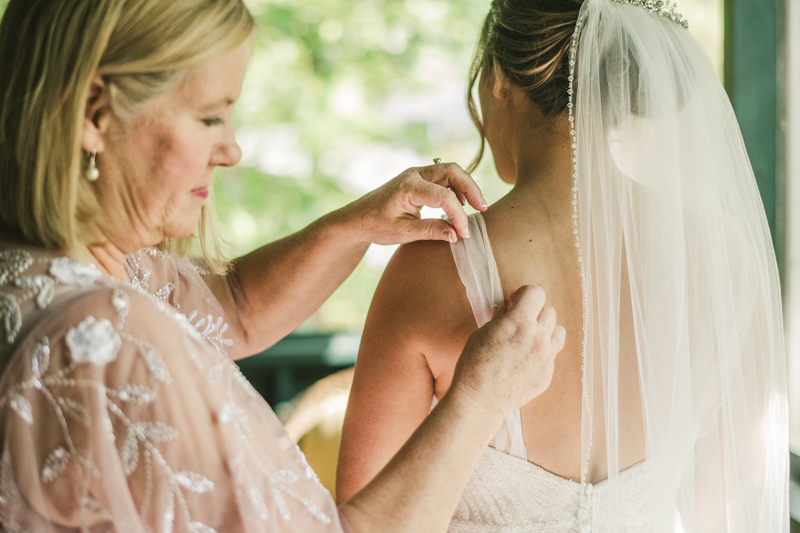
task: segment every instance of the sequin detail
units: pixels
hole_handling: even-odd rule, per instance
[[[134,404],[142,405],[150,403],[156,399],[156,392],[144,386],[130,384],[124,386],[118,390],[117,397],[122,401]]]
[[[84,510],[94,514],[101,518],[103,520],[109,521],[113,519],[110,514],[104,507],[100,502],[93,498],[87,496],[81,499],[81,506]]]
[[[119,284],[99,272],[94,266],[65,258],[32,258],[29,253],[7,251],[0,254],[0,334],[5,332],[2,341],[13,342],[21,331],[23,304],[32,300],[40,310],[51,305],[55,296],[92,285],[91,292],[107,288],[113,316],[96,314],[79,318],[53,346],[66,346],[66,351],[53,352],[46,336],[19,348],[27,351],[22,380],[10,386],[0,400],[0,408],[6,408],[22,424],[46,423],[38,418],[44,408],[48,423],[60,425],[60,440],[41,460],[39,476],[44,483],[70,482],[102,475],[81,438],[89,427],[113,444],[119,454],[120,472],[148,486],[139,510],[144,521],[151,520],[154,509],[161,509],[156,529],[216,533],[214,529],[192,516],[188,494],[215,494],[215,483],[199,471],[177,467],[180,459],[173,454],[162,454],[162,448],[184,437],[176,428],[160,420],[134,420],[129,416],[162,412],[157,408],[137,409],[156,402],[173,382],[167,358],[186,357],[197,368],[200,376],[213,377],[216,389],[223,393],[217,410],[218,420],[224,421],[233,447],[224,459],[230,465],[233,457],[241,459],[233,497],[253,512],[252,518],[261,521],[274,514],[291,523],[293,513],[306,513],[320,524],[331,524],[333,519],[297,489],[301,476],[317,479],[304,460],[294,460],[294,452],[287,452],[292,470],[278,469],[258,454],[261,420],[255,430],[246,412],[236,403],[258,396],[226,354],[235,341],[227,336],[229,328],[222,315],[195,312],[191,321],[180,312],[179,301],[172,301],[182,288],[178,283],[159,281],[155,293],[149,292],[150,284],[157,285],[144,257],[138,266],[131,284]],[[145,296],[152,312],[161,314],[181,337],[175,341],[184,351],[163,353],[125,328],[132,311],[132,299],[138,292]],[[115,520],[99,499],[86,488],[86,492],[76,494],[81,528],[88,530],[89,522]],[[81,371],[85,363],[98,367],[127,364],[140,365],[130,376],[144,376],[146,384],[118,382],[112,384],[88,376],[114,376],[114,372]],[[198,276],[186,261],[177,265],[182,276]],[[165,252],[143,251],[152,258],[173,261]],[[27,271],[33,264],[44,264],[44,269]],[[9,484],[0,481],[0,497]],[[124,352],[126,363],[119,362]],[[8,472],[0,469],[0,477]]]
[[[32,257],[28,252],[21,250],[5,250],[0,253],[0,285],[4,284],[16,279],[26,270],[32,265],[34,261]]]
[[[176,472],[175,477],[178,484],[191,492],[200,494],[212,491],[214,487],[213,482],[198,473],[190,472]]]
[[[77,326],[70,329],[66,336],[66,342],[70,350],[73,361],[77,363],[90,363],[99,366],[103,366],[115,360],[121,346],[122,341],[111,322],[106,319],[96,320],[93,316],[89,316]]]
[[[18,301],[14,295],[0,292],[0,316],[4,329],[4,340],[8,343],[13,343],[22,326],[21,310]]]
[[[9,396],[8,401],[9,406],[29,425],[33,423],[32,407],[29,401],[22,395],[16,392],[12,392]]]
[[[63,412],[82,424],[87,427],[91,425],[91,418],[85,407],[79,403],[67,397],[59,397],[57,401]]]
[[[616,3],[641,7],[653,14],[670,20],[688,29],[688,21],[677,10],[678,5],[670,0],[614,0]]]
[[[16,279],[14,284],[18,287],[30,290],[30,295],[35,296],[37,305],[39,309],[44,309],[52,302],[54,295],[54,289],[55,283],[51,277],[41,276],[27,276]]]
[[[66,468],[70,458],[69,452],[64,447],[58,447],[44,460],[41,477],[46,484],[52,481]]]
[[[93,264],[81,262],[65,257],[52,259],[50,273],[55,279],[63,284],[85,286],[90,284],[97,280],[102,274]]]

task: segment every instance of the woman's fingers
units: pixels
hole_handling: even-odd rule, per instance
[[[542,394],[550,385],[554,370],[553,362],[557,354],[563,347],[566,333],[563,327],[557,325],[555,311],[549,306],[545,307],[545,293],[540,287],[523,286],[512,294],[507,313],[493,308],[493,319],[472,334],[458,363],[451,388],[465,386],[477,392],[486,399],[489,404],[497,406],[504,415]]]
[[[544,290],[537,286],[526,285],[519,288],[509,297],[510,308],[509,313],[524,316],[526,320],[536,322],[543,310],[546,298]]]
[[[453,227],[462,238],[469,238],[468,225],[468,219],[465,211],[458,199],[455,193],[451,190],[423,180],[418,187],[415,196],[412,200],[415,205],[423,205],[436,208],[442,208],[452,222]]]
[[[541,312],[538,318],[538,322],[544,327],[550,329],[554,328],[556,324],[556,314],[555,309],[551,306],[545,306]]]
[[[474,208],[479,211],[485,211],[488,205],[482,194],[480,188],[475,182],[471,176],[458,165],[454,163],[441,163],[424,167],[419,169],[420,174],[425,180],[443,187],[451,188],[459,197],[463,196],[470,204]]]
[[[553,334],[551,338],[551,343],[557,352],[564,348],[566,338],[566,331],[564,327],[560,325],[556,325]]]
[[[453,227],[445,221],[438,219],[423,219],[419,220],[410,220],[406,223],[409,225],[408,231],[411,235],[411,240],[438,240],[453,243],[457,242],[457,236]]]
[[[359,237],[365,237],[370,242],[380,244],[401,244],[417,240],[430,239],[457,242],[457,237],[469,238],[468,218],[463,206],[466,199],[478,210],[485,210],[485,202],[478,187],[469,175],[455,164],[438,164],[433,166],[408,169],[394,179],[349,205],[345,210],[351,220],[358,221],[353,226],[357,231]],[[452,225],[441,222],[420,221],[420,209],[423,205],[443,209]]]

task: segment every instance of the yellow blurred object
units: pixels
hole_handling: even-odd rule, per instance
[[[278,415],[305,455],[309,463],[315,471],[323,484],[335,498],[335,488],[336,470],[341,439],[341,432],[353,376],[353,368],[348,368],[320,380],[279,411]]]

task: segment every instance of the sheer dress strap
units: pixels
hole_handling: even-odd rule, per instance
[[[466,290],[478,328],[491,320],[494,306],[504,303],[502,286],[483,217],[479,212],[469,216],[469,224],[470,240],[459,239],[457,243],[451,245],[452,254],[461,280]],[[527,456],[524,444],[519,410],[515,410],[506,417],[491,444],[497,449],[526,460]]]

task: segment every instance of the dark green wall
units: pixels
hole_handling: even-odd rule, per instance
[[[779,193],[779,85],[778,80],[781,12],[782,0],[725,0],[725,41],[724,82],[739,122],[761,194],[774,243],[779,251],[778,235]]]

